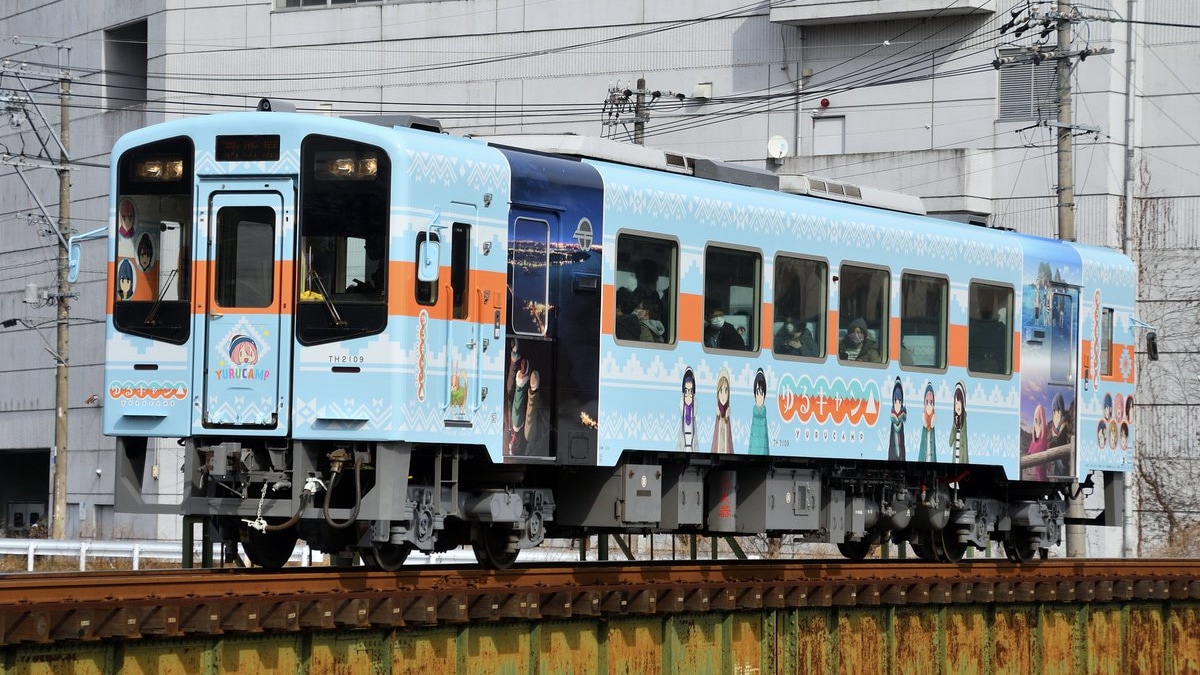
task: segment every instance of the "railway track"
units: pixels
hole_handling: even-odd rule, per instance
[[[359,568],[289,569],[274,573],[237,569],[167,570],[57,574],[16,574],[0,576],[0,645],[128,638],[437,625],[504,620],[532,620],[619,615],[873,605],[980,603],[1073,603],[1200,599],[1200,562],[1191,560],[1099,560],[1053,559],[1023,566],[991,560],[952,565],[904,561],[805,561],[625,564],[539,565],[504,571],[432,566],[392,573],[365,571]]]

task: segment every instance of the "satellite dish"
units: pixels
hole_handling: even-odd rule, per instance
[[[788,149],[788,142],[783,136],[775,135],[770,138],[767,143],[767,152],[769,157],[776,159],[781,159],[786,156]]]

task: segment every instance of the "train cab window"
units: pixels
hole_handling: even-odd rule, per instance
[[[1110,308],[1102,308],[1100,315],[1099,337],[1098,365],[1101,375],[1108,376],[1112,374],[1112,365],[1111,361],[1113,337],[1113,316],[1114,310]]]
[[[300,213],[297,224],[297,339],[303,344],[317,344],[374,334],[383,331],[387,322],[387,286],[390,201],[390,163],[385,152],[377,147],[342,139],[311,135],[303,141],[301,150]]]
[[[116,237],[112,264],[115,274],[113,281],[113,324],[117,331],[182,345],[190,337],[193,222],[193,164],[194,146],[189,138],[179,137],[132,148],[117,158]]]
[[[828,267],[827,262],[780,255],[776,257],[774,268],[774,283],[773,350],[776,355],[802,357],[824,357],[826,353],[826,315]]]
[[[887,361],[889,309],[889,271],[882,269],[845,264],[840,267],[839,286],[839,335],[838,356],[841,361],[863,363],[883,363]]]
[[[704,284],[704,345],[709,348],[747,351],[755,351],[759,349],[761,254],[752,251],[710,246],[705,253]]]
[[[947,318],[948,306],[948,281],[944,278],[905,273],[901,277],[900,318],[900,359],[902,366],[942,369],[946,367]]]
[[[1008,375],[1012,373],[1013,293],[1011,288],[972,282],[969,287],[968,328],[968,370],[977,373],[1000,375]]]
[[[678,245],[676,241],[621,233],[617,236],[615,282],[615,316],[614,335],[616,339],[651,343],[674,344],[676,340],[676,305]]]
[[[513,295],[511,325],[514,333],[526,335],[546,335],[547,331],[549,280],[549,223],[545,220],[520,217],[513,222],[512,229],[509,266],[510,272],[510,288]]]

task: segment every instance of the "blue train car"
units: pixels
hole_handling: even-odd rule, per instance
[[[1118,253],[928,218],[915,208],[883,208],[852,187],[809,182],[799,191],[768,173],[697,157],[574,137],[454,138],[420,118],[342,119],[281,112],[219,114],[153,126],[124,136],[113,149],[105,429],[118,443],[117,508],[131,513],[176,513],[207,520],[225,541],[240,541],[254,564],[280,567],[299,538],[332,554],[357,553],[370,565],[394,570],[411,551],[439,551],[469,543],[482,563],[503,568],[547,537],[574,537],[596,532],[667,532],[712,535],[783,534],[837,545],[848,558],[864,557],[878,542],[908,542],[921,558],[957,562],[968,549],[999,540],[1013,559],[1026,560],[1060,541],[1069,486],[1100,471],[1117,488],[1129,468],[1133,435],[1135,269]],[[166,500],[155,491],[153,453],[165,438],[185,448],[183,499]]]

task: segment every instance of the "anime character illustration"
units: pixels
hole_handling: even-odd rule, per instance
[[[509,433],[505,450],[508,455],[523,455],[525,446],[525,424],[526,406],[525,393],[529,375],[529,363],[521,356],[518,344],[514,341],[510,354],[510,362],[506,379],[506,398],[509,402],[508,423],[508,429]]]
[[[714,421],[713,436],[711,446],[711,452],[721,454],[728,454],[733,452],[732,434],[730,416],[730,377],[727,369],[723,366],[718,375],[716,391],[716,417]]]
[[[1118,441],[1118,426],[1115,420],[1108,420],[1108,438],[1109,448],[1114,450],[1117,449]]]
[[[893,387],[892,397],[891,426],[888,459],[892,461],[906,461],[904,427],[907,417],[907,411],[904,401],[903,386],[899,377],[897,377]]]
[[[1125,421],[1125,407],[1124,396],[1118,393],[1114,400],[1113,411],[1115,418],[1118,423],[1121,423]]]
[[[527,407],[525,415],[525,455],[545,457],[549,455],[549,437],[550,415],[544,395],[540,388],[540,374],[538,370],[530,370],[528,382]]]
[[[126,238],[132,238],[137,219],[136,206],[132,199],[126,198],[121,200],[118,209],[118,232],[121,237]]]
[[[1062,446],[1069,446],[1073,440],[1073,431],[1070,426],[1064,398],[1061,393],[1056,393],[1053,399],[1051,409],[1051,417],[1048,430],[1049,439],[1048,440],[1049,448],[1058,448]],[[1068,458],[1052,460],[1047,467],[1050,476],[1068,476],[1070,470]]]
[[[1111,394],[1105,394],[1103,401],[1103,419],[1107,420],[1113,418],[1113,398]]]
[[[932,383],[926,383],[923,399],[924,404],[922,418],[921,442],[918,460],[922,462],[937,462],[935,430],[935,395]]]
[[[753,386],[754,406],[752,410],[749,450],[750,455],[769,455],[765,401],[767,394],[767,382],[763,371],[760,367],[756,373]]]
[[[149,271],[154,263],[154,246],[151,238],[149,234],[143,233],[138,240],[137,251],[138,264],[142,271]]]
[[[133,264],[130,259],[122,259],[118,265],[117,269],[116,294],[118,300],[128,300],[132,298],[135,290],[135,286]]]
[[[230,341],[229,354],[231,362],[235,365],[254,365],[258,363],[259,357],[259,351],[256,342],[248,336],[244,335],[237,335]]]
[[[967,414],[965,408],[965,385],[961,381],[956,384],[953,400],[953,407],[952,426],[950,434],[950,446],[952,453],[952,462],[957,463],[969,463],[967,421]]]
[[[1125,422],[1131,426],[1134,422],[1132,415],[1134,403],[1134,395],[1130,395],[1125,398]]]
[[[1123,450],[1127,450],[1129,441],[1129,424],[1122,422],[1119,430],[1120,440],[1120,448]]]
[[[1031,457],[1048,449],[1048,441],[1045,408],[1039,404],[1034,409],[1030,443],[1026,454]],[[1046,472],[1044,463],[1022,469],[1022,480],[1045,480]]]
[[[460,418],[465,416],[465,406],[467,390],[467,373],[464,368],[456,372],[452,372],[451,377],[450,406]]]
[[[689,366],[684,372],[682,379],[682,391],[680,405],[680,423],[677,449],[690,452],[694,451],[695,431],[695,403],[696,381],[692,370]]]
[[[1102,450],[1105,449],[1108,444],[1108,424],[1103,420],[1101,420],[1098,425],[1097,432],[1097,447]]]

